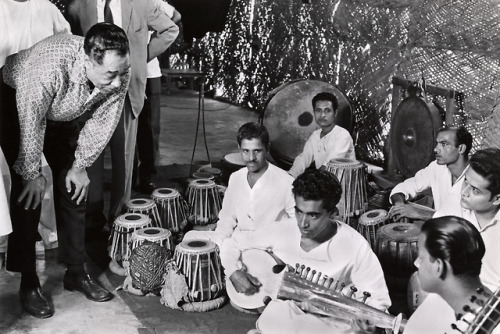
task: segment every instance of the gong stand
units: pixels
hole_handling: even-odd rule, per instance
[[[414,176],[416,171],[426,166],[432,161],[437,131],[442,125],[437,108],[409,91],[409,96],[403,100],[402,88],[406,90],[414,85],[414,81],[409,80],[398,77],[392,77],[393,86],[392,99],[391,128],[388,144],[389,145],[387,161],[387,175],[391,177],[401,174],[406,178]],[[450,89],[430,85],[426,85],[425,92],[430,95],[444,96],[446,100],[446,108],[445,125],[451,125],[457,108],[455,100],[463,101],[463,93]]]

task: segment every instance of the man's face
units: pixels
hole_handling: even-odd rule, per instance
[[[261,140],[262,139],[253,138],[251,139],[242,139],[240,146],[240,152],[243,160],[246,166],[250,172],[256,173],[260,171],[267,166],[268,163],[266,159],[267,148],[264,145]]]
[[[327,128],[335,126],[335,115],[336,111],[333,108],[331,101],[320,101],[322,100],[316,102],[314,110],[314,114],[316,123],[322,128]]]
[[[446,165],[451,164],[457,161],[460,156],[459,152],[460,148],[455,146],[456,141],[456,137],[454,131],[443,131],[438,134],[436,140],[437,143],[435,147],[434,151],[436,155],[436,160],[437,164],[442,165]]]
[[[418,256],[414,263],[418,270],[418,277],[420,281],[421,288],[425,291],[430,292],[435,292],[433,287],[436,282],[437,278],[439,281],[439,274],[437,270],[437,265],[436,261],[432,259],[425,246],[426,238],[427,238],[425,234],[421,233],[418,239],[417,245],[418,249]]]
[[[116,50],[110,50],[105,53],[102,64],[101,65],[86,55],[86,62],[85,60],[87,77],[92,83],[96,87],[104,94],[107,94],[119,88],[125,79],[130,67],[129,57],[128,55],[122,56],[118,54]]]
[[[462,185],[461,196],[461,203],[462,207],[481,213],[486,212],[490,212],[497,209],[500,204],[500,195],[491,196],[491,192],[487,188],[489,185],[489,181],[469,167],[466,172],[464,181]]]
[[[296,205],[295,206],[295,214],[298,226],[301,233],[302,237],[318,241],[323,240],[323,236],[331,230],[330,214],[323,206],[323,200],[306,200],[300,196],[295,196]]]

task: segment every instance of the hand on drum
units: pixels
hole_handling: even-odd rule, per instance
[[[428,208],[424,209],[420,209],[416,206],[409,203],[404,204],[396,204],[390,209],[389,214],[390,218],[395,222],[399,221],[403,218],[407,218],[415,220],[426,220],[432,218],[433,213],[434,211]]]
[[[249,296],[254,294],[258,292],[262,284],[260,283],[258,279],[251,275],[246,272],[239,270],[237,270],[230,276],[230,280],[234,287],[237,292],[242,293]]]

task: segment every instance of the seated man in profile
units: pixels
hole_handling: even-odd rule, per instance
[[[448,210],[457,211],[460,207],[460,193],[466,169],[469,164],[468,156],[472,145],[472,135],[463,127],[454,128],[452,127],[443,127],[439,131],[436,139],[437,143],[434,151],[436,155],[436,160],[432,162],[425,168],[417,172],[414,176],[395,186],[390,195],[390,200],[393,205],[390,212],[391,218],[397,221],[403,218],[408,218],[422,220],[427,220],[433,217],[434,210],[423,208],[421,209],[406,202],[413,198],[428,188],[432,191],[435,211]]]
[[[337,158],[345,158],[355,160],[355,155],[353,141],[348,131],[341,127],[335,124],[335,118],[338,111],[338,103],[337,98],[333,94],[326,92],[322,92],[313,97],[312,103],[315,121],[321,128],[313,132],[307,141],[301,154],[297,156],[289,172],[294,178],[306,170],[313,162],[317,169],[325,165],[331,160]]]
[[[262,286],[261,277],[254,277],[245,259],[245,252],[252,248],[265,249],[289,265],[302,264],[322,275],[326,275],[340,285],[338,289],[346,293],[353,284],[358,290],[352,298],[362,299],[364,290],[371,294],[366,303],[381,310],[386,310],[391,304],[381,265],[367,241],[356,231],[344,223],[331,219],[342,192],[340,183],[332,173],[316,169],[303,172],[293,183],[293,193],[295,197],[295,218],[270,227],[266,236],[244,249],[240,244],[239,252],[235,252],[236,246],[231,239],[226,239],[221,248],[221,259],[225,272],[231,283],[240,294],[251,296],[267,286]],[[257,322],[257,328],[264,333],[304,333],[324,330],[337,333],[339,323],[305,313],[294,301],[273,300],[269,303]]]
[[[418,241],[418,257],[415,262],[422,289],[430,293],[409,319],[404,330],[404,334],[421,334],[464,333],[468,325],[464,323],[457,322],[456,314],[464,314],[464,306],[469,305],[473,311],[479,308],[479,302],[474,304],[472,297],[485,302],[489,299],[487,293],[478,293],[478,289],[488,291],[479,278],[482,261],[485,251],[485,245],[480,234],[474,226],[465,219],[453,216],[446,216],[430,220],[423,225]],[[484,332],[496,334],[500,333],[500,327],[486,320],[489,331]],[[465,316],[470,323],[475,314],[472,313]],[[452,331],[458,325],[461,331]]]
[[[185,239],[192,239],[199,238],[212,240],[220,246],[223,240],[227,238],[235,238],[236,242],[246,242],[250,239],[259,238],[262,229],[272,223],[294,216],[294,203],[291,187],[293,178],[281,169],[269,163],[266,158],[270,145],[269,133],[263,125],[250,122],[241,126],[237,135],[238,144],[241,155],[246,167],[234,172],[230,177],[215,231],[190,231],[185,235]]]
[[[461,208],[458,210],[442,210],[435,213],[434,217],[439,217],[447,215],[455,215],[466,219],[474,225],[481,235],[486,247],[486,252],[482,261],[483,264],[480,276],[482,283],[494,292],[500,285],[500,212],[500,149],[494,148],[488,148],[475,152],[470,159],[470,165],[465,174],[465,178],[462,185],[461,198]]]

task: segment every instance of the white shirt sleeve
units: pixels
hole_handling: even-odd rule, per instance
[[[292,166],[288,173],[295,178],[304,172],[306,168],[310,166],[314,159],[314,147],[312,139],[312,134],[307,141],[304,146],[303,152],[296,157]]]
[[[231,236],[237,224],[237,219],[236,208],[238,199],[237,194],[237,185],[234,184],[235,178],[231,176],[229,180],[227,189],[225,193],[221,209],[219,213],[219,219],[217,223],[217,227],[211,237],[212,240],[220,246],[221,246],[223,240]]]
[[[335,137],[334,142],[334,147],[329,150],[326,161],[321,165],[325,165],[333,159],[344,158],[354,160],[356,159],[355,154],[354,148],[353,141],[350,135],[343,136],[339,134]]]
[[[389,199],[392,205],[391,197],[395,194],[400,193],[405,195],[406,200],[414,198],[419,193],[431,187],[432,183],[431,182],[434,177],[435,173],[435,168],[434,166],[435,162],[431,162],[431,164],[425,168],[417,172],[414,177],[410,178],[399,184],[394,187],[390,194]]]

